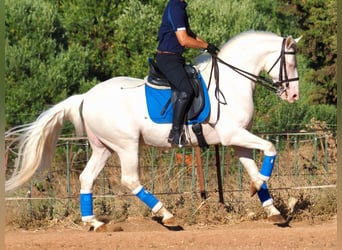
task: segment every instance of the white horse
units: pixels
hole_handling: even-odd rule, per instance
[[[39,167],[43,168],[51,164],[59,134],[65,120],[71,121],[80,136],[85,130],[92,149],[92,154],[79,178],[81,183],[80,198],[80,205],[82,220],[97,231],[104,230],[105,224],[97,219],[93,213],[92,200],[93,183],[114,150],[118,154],[121,164],[121,183],[126,187],[157,214],[162,217],[162,223],[166,226],[175,224],[176,219],[158,199],[140,184],[138,171],[139,143],[155,146],[170,147],[167,139],[171,124],[156,124],[149,117],[145,96],[144,80],[128,77],[115,77],[97,85],[84,94],[71,96],[44,112],[34,122],[10,130],[6,136],[20,135],[16,138],[19,146],[18,158],[13,176],[5,182],[6,191],[13,190],[28,181]],[[216,64],[219,71],[215,76],[220,79],[219,97],[213,87],[208,88],[211,105],[210,115],[203,127],[203,134],[208,144],[215,145],[233,146],[237,155],[251,178],[251,196],[257,193],[269,219],[276,224],[285,223],[284,219],[274,205],[267,189],[266,183],[270,178],[277,151],[272,143],[249,132],[251,127],[254,109],[253,96],[255,85],[260,81],[259,74],[264,70],[268,72],[273,88],[277,88],[280,99],[293,103],[299,99],[298,76],[295,53],[298,40],[291,37],[284,38],[272,33],[249,31],[238,35],[222,46],[215,62],[208,54],[197,66],[201,71],[204,81],[208,84],[211,73],[211,65]],[[252,149],[262,150],[264,154],[264,161],[259,171],[252,157]],[[188,139],[194,146],[198,143],[195,135],[189,128]],[[227,102],[225,106],[218,100],[224,97]]]

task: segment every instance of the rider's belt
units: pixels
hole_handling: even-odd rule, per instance
[[[158,49],[157,53],[160,54],[173,54],[173,55],[177,54],[177,53],[166,51],[159,51]]]

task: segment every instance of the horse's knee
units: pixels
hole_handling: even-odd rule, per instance
[[[268,156],[275,156],[277,153],[275,146],[274,147],[273,143],[269,142],[267,142],[267,145],[265,147],[264,154]]]
[[[138,178],[136,178],[128,176],[122,176],[121,179],[121,184],[126,187],[132,191],[138,187],[140,186],[140,182],[139,182]]]

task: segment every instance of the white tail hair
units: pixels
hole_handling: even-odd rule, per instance
[[[50,165],[55,152],[55,150],[59,135],[65,120],[68,120],[72,122],[76,130],[77,135],[82,135],[84,130],[83,127],[83,122],[80,110],[83,99],[83,95],[74,95],[48,109],[41,114],[34,122],[16,127],[10,130],[6,134],[6,138],[15,136],[16,138],[12,141],[11,145],[17,144],[18,150],[18,155],[14,167],[13,175],[5,182],[5,191],[13,190],[19,187],[28,181],[34,174],[38,168],[43,169]]]

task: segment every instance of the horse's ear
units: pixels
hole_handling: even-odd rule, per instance
[[[302,36],[301,36],[297,38],[295,40],[296,44],[297,43],[301,40]]]
[[[286,44],[285,44],[288,49],[292,47],[295,48],[296,48],[296,45],[302,37],[302,36],[298,38],[294,39],[292,36],[288,36],[286,39]]]

